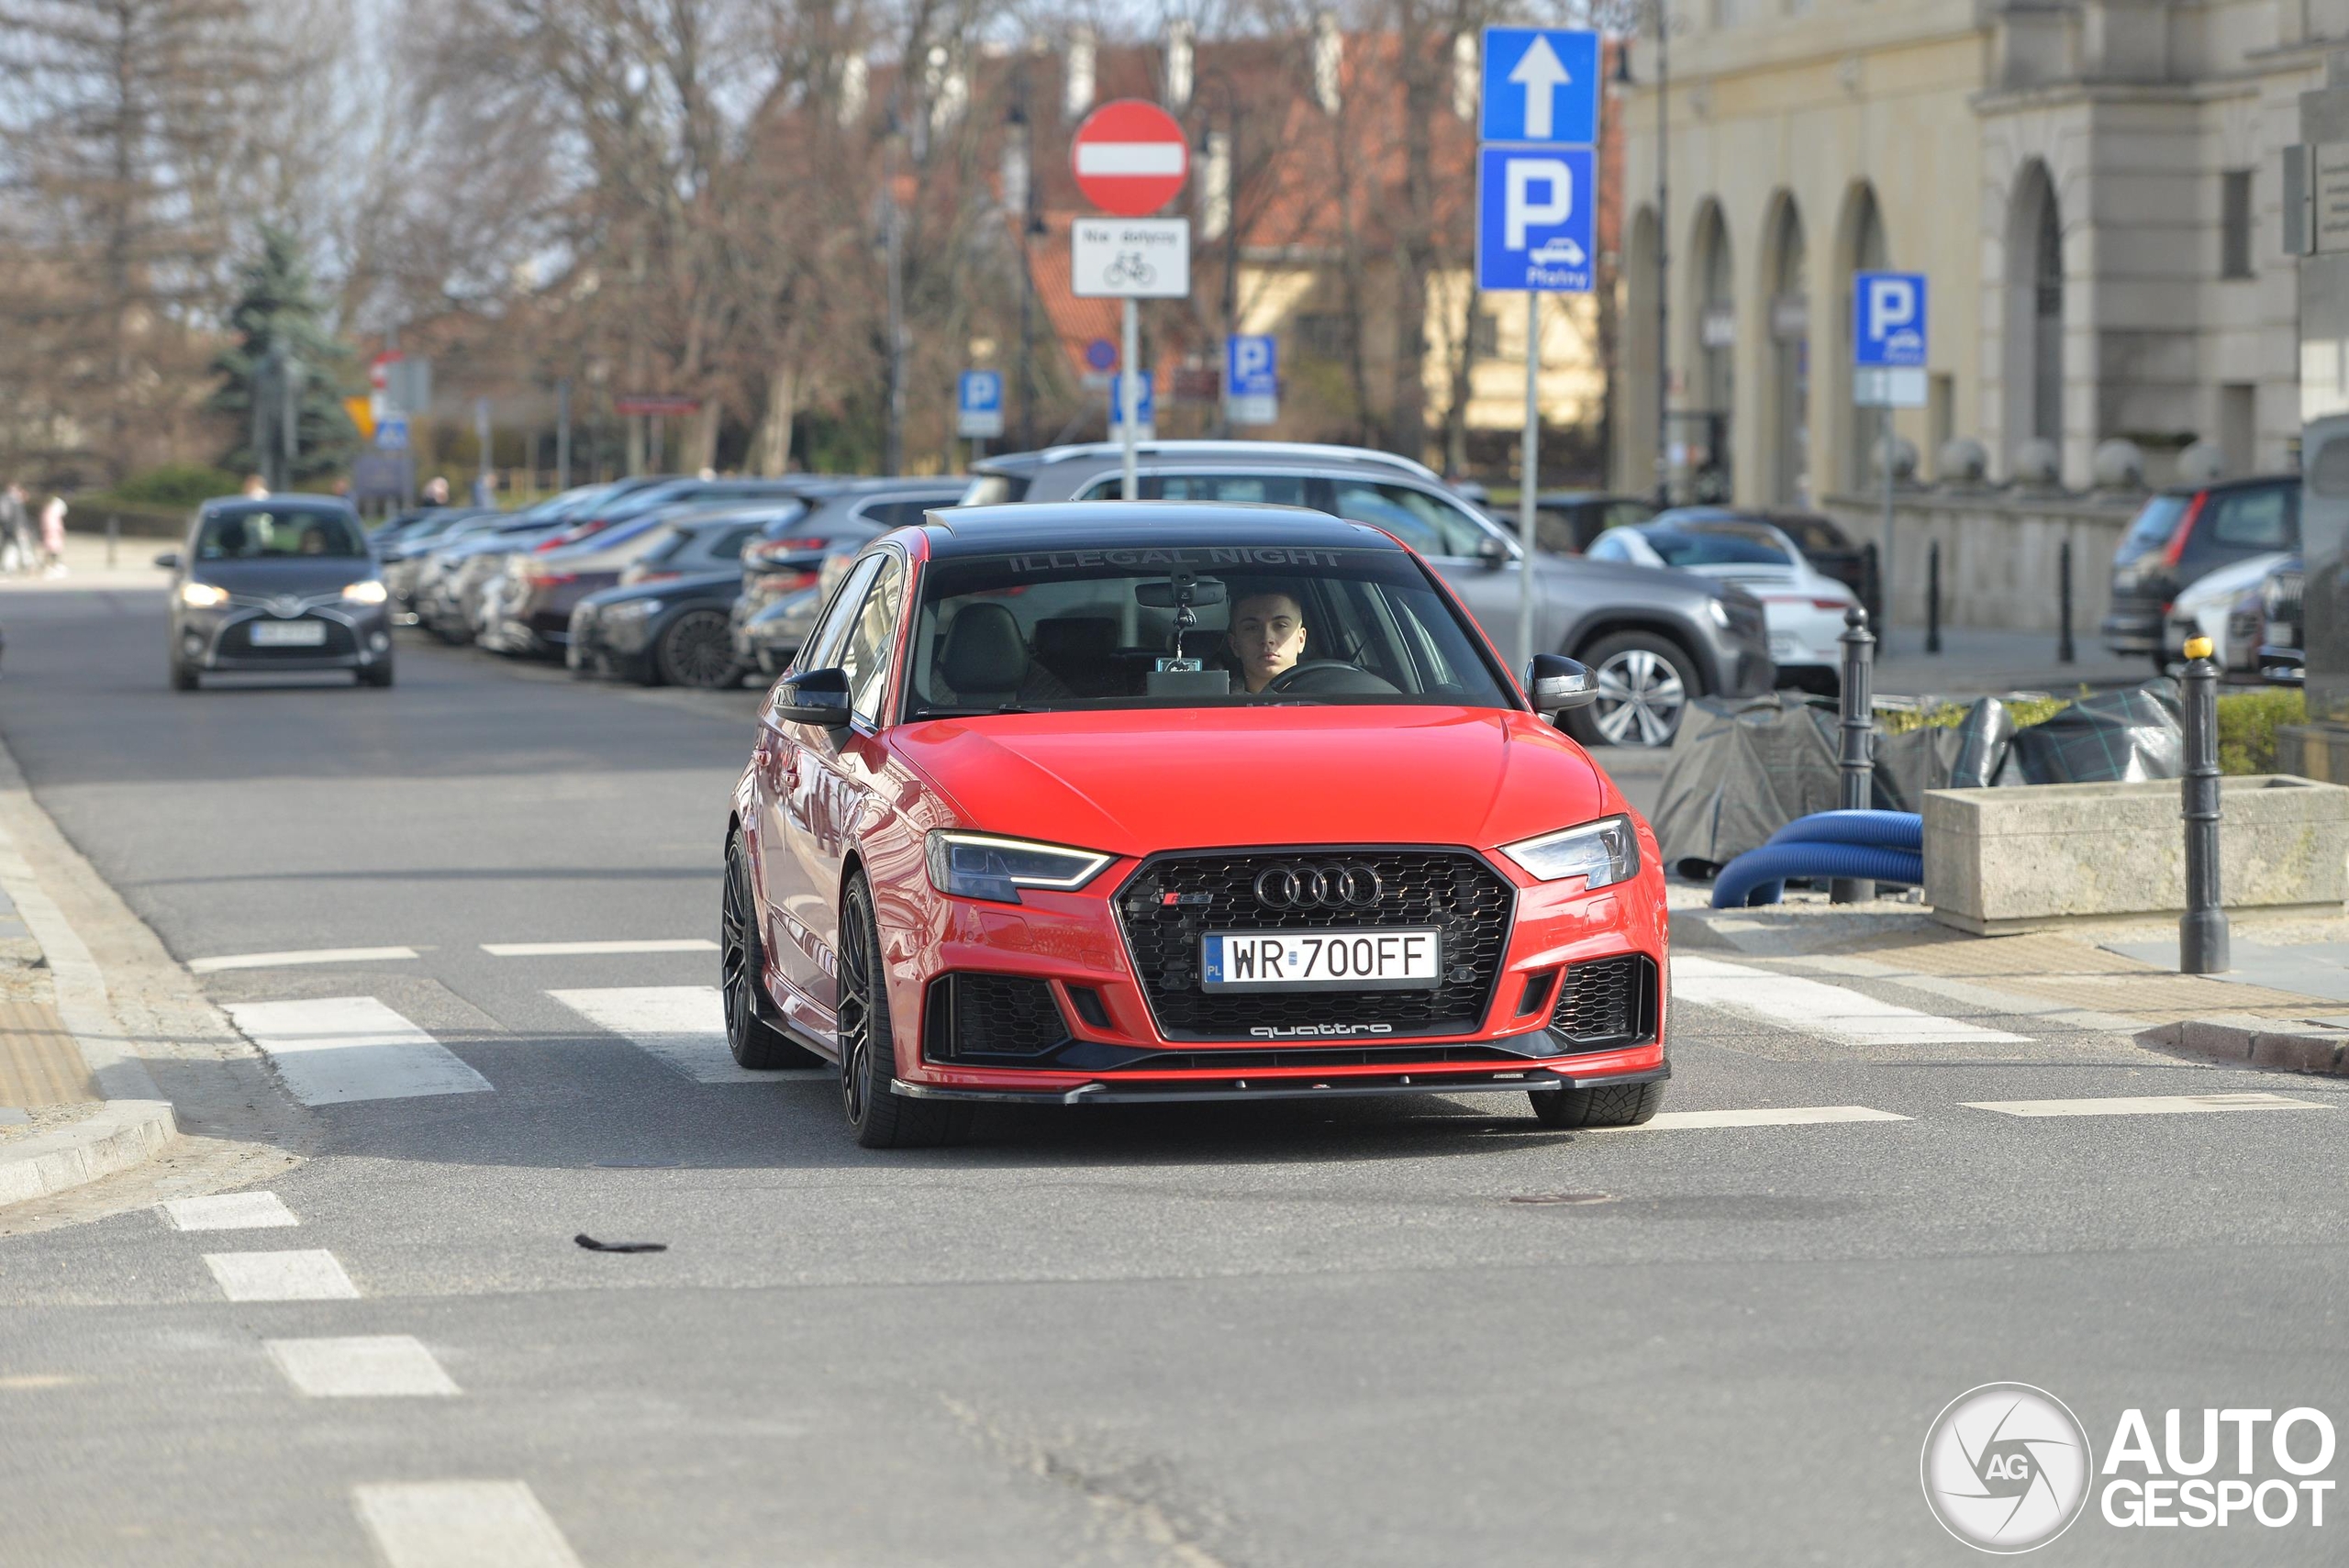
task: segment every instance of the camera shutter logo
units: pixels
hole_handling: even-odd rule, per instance
[[[1961,1541],[1992,1554],[2013,1554],[2033,1551],[2060,1536],[2076,1518],[2086,1504],[2093,1475],[2093,1455],[2084,1429],[2067,1407],[2042,1388],[2000,1382],[1973,1388],[1947,1405],[1929,1429],[1920,1459],[1920,1478],[1928,1505],[1940,1524]]]

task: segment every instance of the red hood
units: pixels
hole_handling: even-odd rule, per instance
[[[893,738],[902,757],[945,794],[968,827],[1133,856],[1167,849],[1287,842],[1458,844],[1486,849],[1620,809],[1609,784],[1575,743],[1529,713],[1482,708],[1332,706],[1169,712],[1140,709],[1004,716],[910,724]]]

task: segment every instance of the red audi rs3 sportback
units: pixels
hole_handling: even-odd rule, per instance
[[[731,801],[723,898],[722,996],[732,1052],[748,1068],[838,1064],[847,1116],[863,1144],[903,1147],[951,1140],[976,1102],[1099,1103],[1519,1091],[1548,1126],[1634,1125],[1655,1114],[1664,1077],[1665,895],[1653,835],[1551,715],[1591,697],[1588,673],[1564,658],[1537,656],[1521,689],[1437,575],[1387,533],[1312,511],[1235,505],[1085,503],[954,509],[880,538],[856,558],[763,710],[753,754]]]

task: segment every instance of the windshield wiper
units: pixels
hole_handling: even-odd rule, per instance
[[[1045,713],[1058,710],[1020,705],[1016,703],[994,706],[940,706],[925,707],[915,717],[918,719]]]

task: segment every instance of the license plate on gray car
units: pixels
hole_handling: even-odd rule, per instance
[[[322,622],[312,620],[255,622],[250,630],[250,642],[255,647],[308,647],[322,646],[326,639],[326,628]]]

